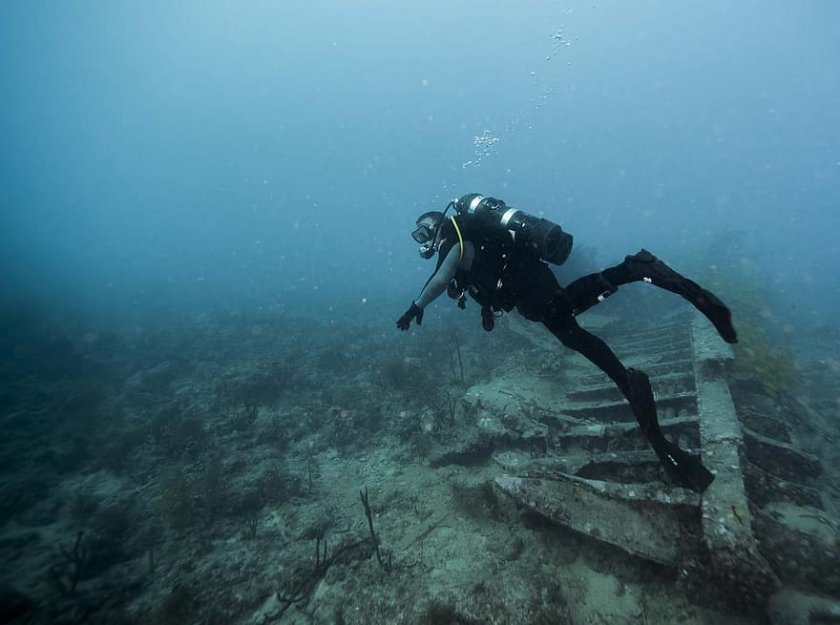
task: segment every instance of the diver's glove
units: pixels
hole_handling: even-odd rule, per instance
[[[418,326],[422,324],[423,315],[424,313],[423,309],[418,306],[413,301],[410,307],[396,322],[397,328],[403,331],[408,330],[413,319],[415,319]]]

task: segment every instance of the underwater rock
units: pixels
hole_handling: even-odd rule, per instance
[[[767,615],[772,625],[815,625],[819,623],[840,623],[840,603],[824,598],[809,595],[789,589],[785,589],[773,596],[768,603]]]
[[[686,505],[681,499],[654,493],[652,488],[644,485],[613,484],[570,476],[558,475],[551,479],[525,478],[506,475],[495,478],[496,486],[520,505],[560,525],[619,548],[633,555],[664,565],[675,566],[680,562],[681,554],[692,534],[697,535],[699,528],[695,525],[692,531],[687,525],[691,520],[673,511]]]
[[[470,466],[484,463],[489,459],[497,444],[498,440],[491,436],[484,435],[475,431],[467,440],[460,440],[458,444],[433,454],[428,462],[431,467],[436,468],[455,464],[465,466]]]
[[[548,430],[546,426],[527,419],[516,420],[516,430],[511,429],[497,417],[489,413],[484,413],[478,419],[477,425],[462,429],[455,441],[444,449],[438,449],[432,456],[429,462],[431,467],[438,467],[455,464],[469,466],[486,463],[495,451],[518,449],[541,454],[545,453]]]
[[[756,535],[760,537],[760,549],[782,581],[801,589],[825,593],[834,597],[840,597],[840,527],[821,510],[796,506],[786,503],[776,503],[757,512],[754,522]]]
[[[822,474],[822,467],[819,459],[812,455],[799,450],[788,444],[767,437],[743,427],[745,447],[748,459],[765,471],[786,480],[805,480],[818,477]]]

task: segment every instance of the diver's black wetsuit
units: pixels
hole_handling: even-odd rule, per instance
[[[643,372],[624,366],[604,341],[579,326],[575,317],[615,292],[620,285],[638,281],[644,281],[681,295],[707,316],[727,342],[736,342],[737,338],[728,308],[714,295],[676,272],[645,250],[626,258],[622,263],[601,272],[581,277],[564,288],[560,286],[550,268],[535,255],[517,249],[505,240],[506,233],[464,232],[463,249],[449,224],[445,222],[438,247],[438,266],[412,307],[421,310],[449,287],[451,295],[463,297],[466,292],[482,306],[482,320],[486,330],[492,329],[494,311],[515,309],[527,319],[543,323],[565,346],[580,353],[608,375],[626,397],[645,436],[671,476],[685,486],[702,492],[715,478],[700,462],[666,439],[660,429],[653,395],[648,376]],[[411,320],[405,323],[407,312],[397,325],[406,330]]]

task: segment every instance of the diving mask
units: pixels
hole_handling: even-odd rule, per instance
[[[416,242],[420,244],[419,253],[422,258],[427,259],[433,257],[436,251],[436,241],[439,230],[444,218],[444,213],[437,211],[430,211],[420,216],[416,222],[416,228],[412,233],[412,237]]]

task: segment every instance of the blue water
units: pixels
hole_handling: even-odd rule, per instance
[[[668,0],[574,2],[478,0],[407,2],[389,0],[68,2],[5,0],[0,7],[0,411],[4,423],[2,549],[23,571],[24,612],[49,604],[32,622],[48,622],[71,609],[81,623],[94,578],[116,567],[153,570],[157,549],[171,578],[142,587],[152,596],[183,573],[180,543],[183,519],[168,517],[165,543],[152,536],[158,503],[180,492],[176,477],[222,467],[247,483],[251,449],[244,444],[224,456],[217,436],[253,436],[254,449],[276,434],[295,450],[277,460],[298,481],[283,494],[309,504],[313,479],[303,440],[331,428],[330,446],[361,436],[374,454],[383,434],[414,435],[434,380],[457,374],[451,331],[456,314],[465,357],[456,391],[486,379],[496,359],[523,353],[533,345],[492,343],[480,330],[476,306],[461,314],[444,298],[427,309],[422,332],[399,335],[392,325],[419,293],[435,264],[421,259],[410,236],[417,216],[468,192],[481,192],[559,224],[576,238],[571,267],[605,267],[645,247],[729,301],[750,303],[736,310],[735,327],[761,327],[776,355],[806,378],[797,395],[836,423],[837,315],[840,310],[840,4],[829,0],[678,3]],[[50,555],[69,553],[89,503],[78,494],[108,471],[125,479],[133,526],[125,553],[112,549],[96,576],[74,580],[68,559],[49,587]],[[653,304],[634,309],[625,293],[608,310],[656,318]],[[233,512],[213,540],[240,535],[245,522]],[[387,372],[394,388],[368,393],[369,414],[352,393],[381,384]],[[0,580],[0,617],[9,612],[11,576]],[[266,585],[248,599],[239,616],[254,612],[269,593]],[[172,594],[175,623],[191,600]],[[100,509],[110,509],[109,489],[97,484]],[[137,591],[131,614],[151,614]],[[265,515],[289,503],[281,497],[258,510]],[[224,499],[246,496],[229,482]],[[821,459],[836,472],[837,455]]]
[[[838,8],[834,3],[718,2],[678,7],[669,2],[527,3],[329,3],[147,3],[88,3],[6,2],[0,10],[0,74],[2,78],[0,196],[2,268],[8,298],[26,292],[88,312],[142,315],[163,308],[211,308],[232,300],[249,307],[282,301],[321,316],[337,309],[357,318],[387,308],[392,315],[414,296],[430,267],[419,262],[409,235],[416,215],[469,191],[479,191],[551,218],[610,261],[645,246],[678,264],[703,253],[716,238],[742,232],[742,247],[721,262],[734,263],[742,257],[758,264],[755,280],[781,294],[778,313],[830,318],[838,305],[837,187],[840,182],[840,110]]]

